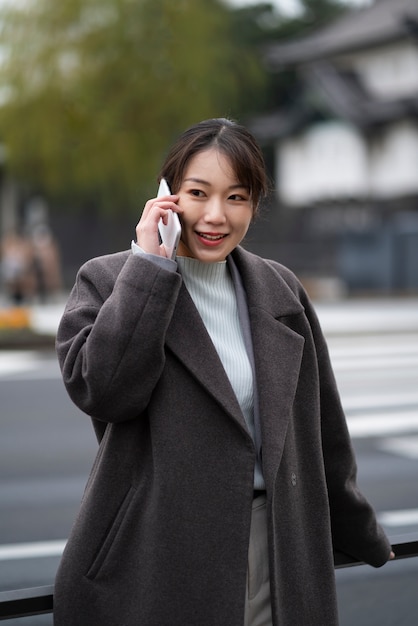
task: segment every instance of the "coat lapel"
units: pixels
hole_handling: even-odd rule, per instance
[[[250,319],[257,381],[259,418],[261,423],[263,468],[267,488],[272,487],[280,463],[298,381],[304,344],[304,338],[292,329],[292,321],[304,311],[303,306],[278,272],[263,260],[241,249],[237,249],[233,256],[241,275],[246,292]]]
[[[292,319],[304,312],[303,306],[278,272],[261,258],[238,248],[232,255],[240,273],[246,293],[250,320],[257,380],[258,409],[261,426],[263,465],[266,484],[272,486],[281,460],[287,430],[297,386],[304,343],[304,338],[291,328]],[[175,353],[195,378],[216,400],[230,417],[235,420],[246,434],[250,437],[240,407],[221,362],[199,314],[186,288],[182,285],[166,338],[166,346]],[[183,332],[187,324],[187,333]]]
[[[217,352],[200,316],[186,288],[183,283],[180,291],[173,316],[166,335],[166,345],[183,363],[189,370],[197,381],[205,387],[208,393],[212,395],[223,408],[227,414],[235,420],[249,437],[248,430],[239,404]]]

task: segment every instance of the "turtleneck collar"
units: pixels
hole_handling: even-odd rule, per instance
[[[197,278],[203,281],[209,281],[214,282],[224,280],[227,273],[227,262],[223,261],[211,263],[209,262],[203,262],[197,259],[191,257],[177,256],[176,259],[180,273],[185,277]]]

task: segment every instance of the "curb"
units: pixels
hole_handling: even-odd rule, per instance
[[[0,351],[5,350],[25,350],[29,349],[38,350],[55,350],[55,334],[43,333],[39,333],[29,328],[24,329],[4,331],[0,331]]]

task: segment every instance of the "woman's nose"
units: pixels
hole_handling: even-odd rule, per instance
[[[211,223],[223,223],[225,220],[225,213],[223,203],[220,199],[213,198],[206,203],[205,218],[206,222]]]

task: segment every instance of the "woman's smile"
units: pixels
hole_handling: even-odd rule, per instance
[[[206,233],[198,232],[197,235],[201,238],[204,245],[215,246],[222,242],[222,240],[228,235],[224,234],[210,233]]]

